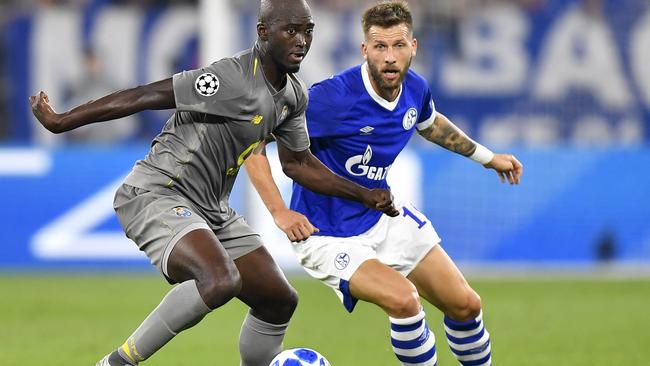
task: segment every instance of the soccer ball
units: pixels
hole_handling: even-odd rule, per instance
[[[276,356],[271,362],[269,366],[331,366],[324,356],[313,350],[308,348],[296,348],[285,350]]]

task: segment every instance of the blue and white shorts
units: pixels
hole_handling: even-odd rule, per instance
[[[300,263],[311,276],[321,281],[333,289],[348,311],[351,312],[358,301],[349,294],[349,280],[363,262],[372,259],[376,259],[397,271],[406,277],[420,262],[441,240],[428,218],[411,204],[397,202],[396,206],[402,214],[396,217],[382,215],[379,221],[374,226],[364,233],[351,237],[312,236],[305,241],[293,243],[293,249]]]

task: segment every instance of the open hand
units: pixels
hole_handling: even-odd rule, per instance
[[[506,183],[506,179],[511,184],[519,184],[523,173],[523,166],[512,154],[495,154],[494,158],[489,163],[484,165],[487,168],[495,169],[502,183]]]
[[[60,124],[60,117],[54,110],[49,103],[49,97],[45,92],[41,91],[37,94],[28,98],[31,106],[32,112],[37,119],[45,128],[54,133],[64,132]]]
[[[290,241],[295,242],[305,240],[310,237],[314,233],[319,232],[319,229],[313,226],[309,220],[303,215],[297,212],[287,209],[283,209],[273,215],[275,224],[285,233]]]

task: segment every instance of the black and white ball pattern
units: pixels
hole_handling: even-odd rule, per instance
[[[211,96],[217,93],[219,86],[219,80],[215,74],[209,73],[202,73],[196,80],[195,84],[195,88],[200,95],[207,97]]]

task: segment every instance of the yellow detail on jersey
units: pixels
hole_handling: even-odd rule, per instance
[[[261,115],[256,115],[251,119],[251,123],[254,125],[257,125],[261,123],[263,119],[263,116]]]
[[[256,74],[258,62],[258,60],[256,57],[254,60],[254,65],[253,76],[257,75]]]
[[[253,151],[256,148],[261,144],[263,140],[256,142],[252,144],[241,153],[238,158],[237,165],[236,167],[232,167],[228,169],[226,173],[228,176],[232,176],[236,175],[241,166],[244,162],[245,160]]]

